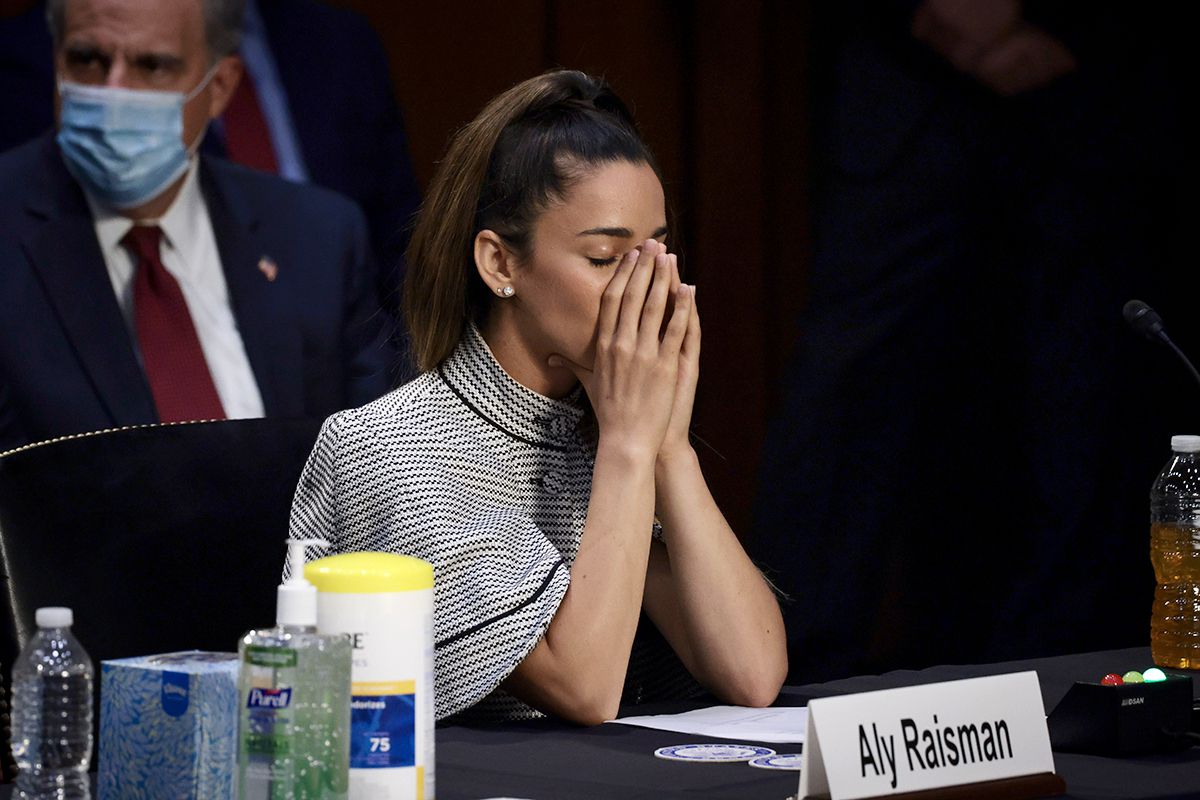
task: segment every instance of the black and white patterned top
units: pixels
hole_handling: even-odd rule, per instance
[[[366,550],[401,553],[430,561],[435,571],[435,707],[438,720],[468,710],[470,718],[498,720],[537,717],[540,713],[497,688],[540,640],[567,590],[585,522],[595,453],[578,428],[584,413],[579,393],[562,401],[548,398],[521,386],[504,372],[473,325],[455,350],[440,366],[368,405],[334,414],[324,424],[297,488],[290,520],[291,538],[322,537],[331,543],[327,554]],[[625,681],[627,701],[692,694],[698,687],[644,618]]]

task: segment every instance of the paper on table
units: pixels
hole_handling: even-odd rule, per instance
[[[744,741],[782,743],[803,743],[806,729],[807,707],[751,708],[736,706],[713,706],[683,713],[627,717],[609,721],[611,723],[631,725],[669,731]]]

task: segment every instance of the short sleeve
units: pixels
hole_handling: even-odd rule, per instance
[[[337,501],[336,497],[338,421],[335,415],[327,419],[322,426],[313,449],[306,462],[294,495],[289,524],[289,535],[290,539],[315,538],[325,538],[335,527],[337,516]],[[285,568],[285,576],[290,574],[290,563]]]
[[[569,570],[562,555],[525,509],[497,504],[486,484],[476,483],[453,464],[453,454],[385,444],[376,435],[378,423],[353,410],[334,415],[324,424],[297,486],[290,519],[290,538],[323,538],[331,544],[328,550],[312,549],[308,557],[357,551],[392,552],[421,558],[433,565],[435,576],[435,712],[439,719],[469,708],[493,692],[529,653],[544,634],[570,584]]]
[[[391,511],[377,498],[389,495],[375,491],[370,477],[384,474],[387,464],[374,445],[374,438],[359,420],[354,410],[336,413],[325,421],[304,467],[294,495],[289,524],[289,539],[317,538],[327,541],[329,548],[312,548],[305,552],[308,561],[330,554],[366,549],[358,541],[379,530]],[[290,565],[285,564],[284,577],[290,575]]]
[[[435,644],[436,712],[439,719],[469,708],[493,692],[531,652],[546,631],[570,584],[569,569],[558,551],[523,510],[495,509],[475,515],[454,538],[457,542],[435,561],[439,640]]]

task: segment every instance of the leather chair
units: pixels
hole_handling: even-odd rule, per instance
[[[134,427],[59,439],[0,454],[0,660],[7,680],[14,659],[31,631],[36,607],[59,604],[74,608],[76,634],[98,668],[103,659],[195,649],[233,651],[244,630],[275,624],[275,592],[285,560],[289,510],[297,480],[319,430],[320,421],[259,419]]]

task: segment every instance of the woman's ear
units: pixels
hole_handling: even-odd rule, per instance
[[[489,288],[492,294],[502,298],[511,297],[515,292],[513,269],[515,260],[513,255],[498,234],[486,228],[476,235],[474,243],[474,258],[477,270],[482,280]]]

